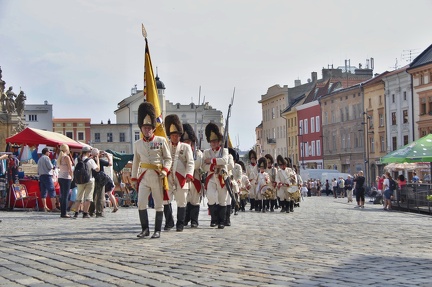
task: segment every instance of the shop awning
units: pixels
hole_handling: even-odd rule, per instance
[[[70,149],[82,149],[83,145],[77,141],[74,140],[66,136],[59,133],[51,132],[33,128],[28,127],[19,133],[6,139],[6,143],[32,146],[36,146],[40,144],[45,144],[48,146],[55,147],[64,143],[68,145]]]

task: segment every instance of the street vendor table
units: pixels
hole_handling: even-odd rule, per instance
[[[39,182],[38,180],[30,179],[20,179],[19,182],[20,184],[25,185],[29,194],[35,194],[38,198],[38,203],[39,207],[42,211],[43,205],[40,191]],[[58,182],[54,182],[55,189],[57,197],[60,193],[60,187]],[[48,194],[46,202],[48,209],[52,209],[51,201],[49,195]],[[34,201],[28,203],[27,208],[34,208],[36,205]],[[19,201],[18,200],[15,207],[19,208],[23,207],[21,202]],[[13,196],[11,196],[10,201],[11,199],[11,203],[10,207],[14,205],[14,200],[15,200]]]

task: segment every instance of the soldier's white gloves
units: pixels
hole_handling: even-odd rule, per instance
[[[165,172],[164,170],[160,172],[159,177],[161,179],[165,178],[167,175],[166,170]]]

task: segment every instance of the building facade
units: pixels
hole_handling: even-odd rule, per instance
[[[25,120],[27,127],[29,127],[47,131],[53,131],[53,105],[48,103],[48,101],[44,101],[44,104],[25,104],[24,110],[24,114]]]
[[[53,121],[52,131],[58,133],[62,134],[74,140],[87,144],[91,144],[91,118],[55,118],[51,120]]]

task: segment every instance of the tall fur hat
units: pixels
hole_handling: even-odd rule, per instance
[[[261,157],[258,161],[258,166],[259,168],[263,167],[263,168],[267,169],[267,159],[265,157]]]
[[[243,161],[238,161],[238,164],[242,167],[242,171],[245,172],[246,172],[246,168],[245,165]]]
[[[277,158],[277,163],[279,166],[283,165],[287,165],[287,161],[280,155],[278,155]]]
[[[287,166],[291,168],[292,168],[292,163],[291,158],[287,157],[285,157],[285,159],[287,162]]]
[[[196,143],[197,139],[196,135],[191,125],[189,124],[183,124],[183,130],[184,132],[181,137],[181,142],[184,142],[185,140],[189,140],[194,143]]]
[[[140,128],[145,125],[149,125],[153,127],[154,129],[156,126],[156,119],[155,110],[154,105],[149,102],[143,102],[145,103],[141,103],[138,109],[138,125]]]
[[[213,123],[209,123],[206,127],[205,129],[205,133],[207,141],[209,142],[213,140],[217,140],[221,141],[223,140],[223,136],[220,131],[218,126],[217,125]]]
[[[231,154],[235,163],[237,163],[239,160],[239,156],[238,152],[234,149],[232,148],[228,148],[229,154]]]
[[[272,165],[274,163],[274,159],[273,158],[270,154],[266,154],[265,157],[268,161],[269,159]]]
[[[257,159],[257,155],[255,151],[255,149],[254,151],[253,149],[249,151],[248,156],[249,161],[253,155],[255,159]]]
[[[165,129],[167,136],[169,136],[174,133],[177,133],[181,135],[183,134],[183,127],[178,116],[175,114],[170,114],[165,117]]]

